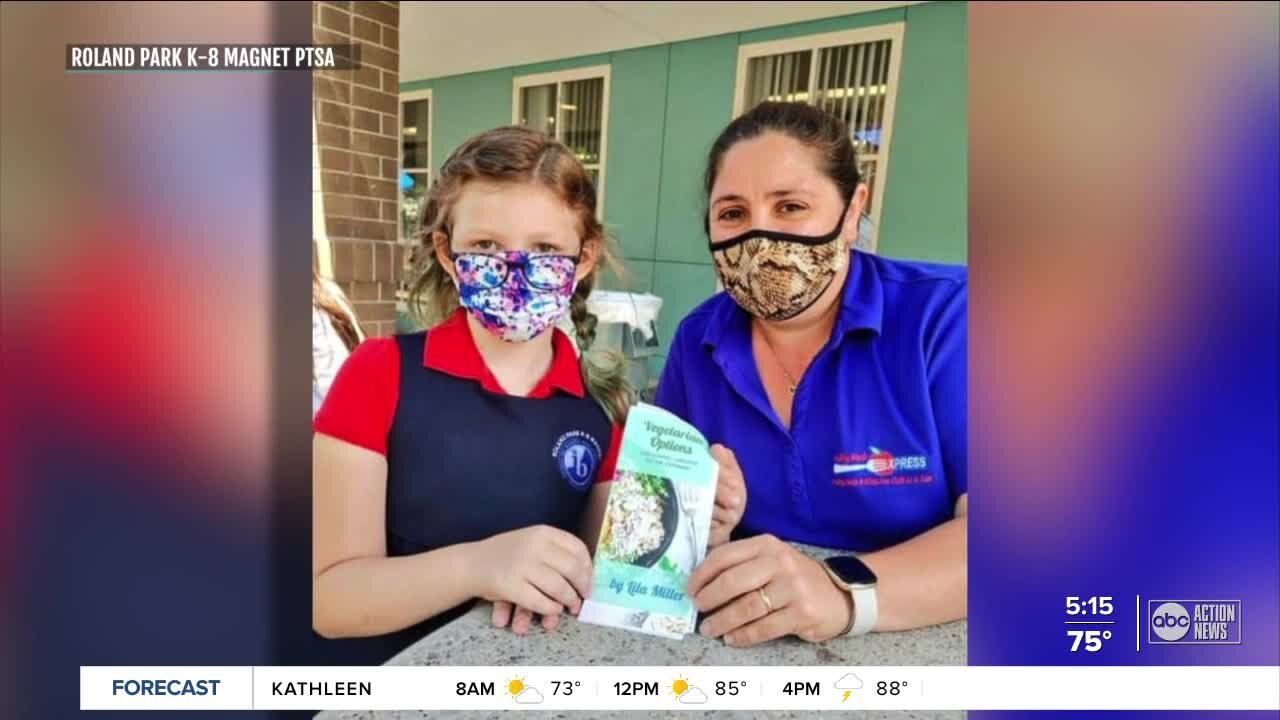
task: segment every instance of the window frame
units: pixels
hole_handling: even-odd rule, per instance
[[[427,186],[429,190],[434,171],[432,167],[434,146],[433,137],[435,126],[435,105],[432,88],[399,92],[397,119],[398,134],[396,138],[398,147],[397,158],[397,173],[394,181],[396,186],[396,221],[398,242],[409,248],[412,244],[411,239],[403,236],[402,209],[401,205],[402,197],[399,177],[408,170],[414,172],[425,172],[427,177]],[[426,136],[428,165],[424,168],[404,168],[403,134],[404,106],[407,102],[428,100],[428,126]]]
[[[880,151],[875,155],[877,179],[877,198],[871,214],[875,235],[872,246],[872,253],[877,250],[882,213],[887,195],[896,101],[900,88],[900,76],[905,30],[905,22],[895,22],[854,29],[739,45],[734,94],[733,117],[737,118],[745,112],[747,73],[750,60],[760,57],[804,51],[811,52],[808,88],[810,105],[819,70],[818,52],[826,48],[890,40],[889,68],[886,83],[885,103],[881,134]]]
[[[567,82],[599,78],[603,80],[601,126],[600,160],[598,164],[597,203],[597,217],[602,219],[604,215],[605,200],[607,184],[607,159],[610,106],[611,76],[611,64],[605,64],[548,72],[513,76],[512,85],[511,120],[513,125],[519,125],[520,113],[521,92],[524,88],[552,84],[556,84],[556,106],[555,136],[559,141],[562,125],[563,110],[560,100],[562,96],[562,85]]]

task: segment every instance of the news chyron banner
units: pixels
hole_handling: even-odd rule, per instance
[[[351,70],[360,68],[360,46],[356,44],[307,45],[301,44],[276,45],[216,44],[181,45],[127,45],[85,44],[66,46],[66,71],[76,73],[217,71],[334,70]]]

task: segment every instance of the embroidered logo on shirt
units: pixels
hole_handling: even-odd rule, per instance
[[[552,451],[560,473],[573,488],[583,490],[590,486],[593,478],[601,463],[602,453],[599,444],[591,435],[581,431],[571,431],[560,436]]]
[[[906,485],[930,483],[934,479],[932,474],[922,474],[903,475],[902,472],[925,471],[928,467],[928,458],[923,455],[896,455],[871,445],[868,452],[837,454],[834,459],[833,472],[837,477],[832,481],[835,486],[852,487],[887,485]]]

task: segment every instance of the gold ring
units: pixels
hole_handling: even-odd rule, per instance
[[[773,605],[764,588],[762,587],[757,590],[766,608],[766,614],[773,612]]]

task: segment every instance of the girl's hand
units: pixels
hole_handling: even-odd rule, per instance
[[[740,522],[745,511],[747,496],[745,478],[733,452],[721,444],[716,444],[711,446],[711,451],[719,466],[719,471],[714,508],[709,536],[709,547],[715,547],[729,541],[731,533]]]
[[[512,631],[519,635],[524,635],[530,630],[533,624],[533,613],[527,609],[515,607],[510,602],[498,601],[493,604],[492,621],[495,627],[504,628],[510,625]],[[541,615],[541,626],[548,631],[554,631],[560,622],[560,614]]]
[[[701,634],[710,637],[724,637],[727,644],[736,647],[746,647],[787,635],[795,635],[812,643],[827,640],[841,633],[849,624],[853,607],[850,595],[836,586],[820,563],[773,536],[763,535],[726,544],[712,551],[690,578],[688,589],[699,610],[710,614],[702,621]]]
[[[475,574],[476,589],[475,595],[494,602],[505,602],[544,617],[557,616],[566,610],[575,614],[579,612],[582,600],[590,593],[592,570],[590,554],[583,542],[572,534],[549,526],[541,525],[500,534],[474,544],[468,565]],[[519,609],[511,621],[521,620]],[[495,623],[498,610],[495,606]]]

